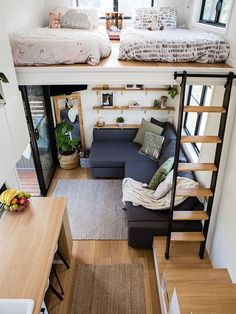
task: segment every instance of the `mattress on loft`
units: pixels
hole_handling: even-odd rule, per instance
[[[51,29],[46,27],[44,28],[37,28],[30,30],[23,30],[10,35],[10,40],[14,62],[16,66],[23,65],[44,65],[67,64],[86,63],[90,65],[95,65],[99,64],[101,58],[108,57],[111,51],[111,45],[106,31],[104,27],[99,27],[95,29],[89,30],[67,29],[63,28],[57,29]]]
[[[130,61],[130,60],[155,62],[188,62],[211,63],[216,63],[225,62],[229,55],[230,49],[228,42],[222,37],[212,33],[195,31],[191,31],[187,29],[178,29],[149,31],[145,29],[135,29],[132,27],[128,27],[122,32],[120,41],[119,56],[119,60]]]

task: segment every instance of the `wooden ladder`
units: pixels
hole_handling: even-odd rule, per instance
[[[223,106],[185,106],[185,98],[187,79],[189,77],[212,77],[212,75],[202,74],[188,74],[185,70],[182,74],[175,73],[175,78],[182,77],[180,97],[179,113],[178,120],[177,137],[175,155],[174,169],[170,213],[168,228],[165,257],[169,259],[171,241],[197,241],[201,242],[199,253],[200,258],[204,257],[206,243],[211,215],[217,181],[218,174],[225,132],[228,110],[233,82],[235,75],[231,72],[226,75],[218,75],[217,77],[225,78],[226,80],[223,102]],[[221,114],[218,136],[183,136],[182,133],[183,117],[185,112],[208,113],[216,113]],[[214,161],[214,163],[179,163],[180,145],[186,143],[211,143],[216,145],[216,151]],[[188,188],[176,189],[177,181],[177,173],[186,171],[207,171],[212,172],[211,183],[209,188],[200,187],[196,188]],[[199,197],[207,199],[207,205],[205,210],[199,211],[176,211],[174,206],[175,198],[176,196]],[[173,232],[173,221],[195,221],[202,221],[202,231],[198,232]]]

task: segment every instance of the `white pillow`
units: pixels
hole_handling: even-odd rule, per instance
[[[79,29],[87,30],[92,29],[93,24],[92,23],[88,14],[81,12],[77,12],[76,10],[72,9],[70,10],[68,10],[65,14],[60,17],[59,21],[62,28]]]
[[[61,13],[62,16],[65,15],[68,10],[74,10],[79,13],[82,13],[87,14],[92,25],[91,28],[97,28],[99,25],[99,13],[98,8],[90,7],[58,7],[54,9],[53,12],[57,13]]]
[[[158,17],[161,24],[163,25],[164,29],[176,29],[177,25],[177,8],[175,7],[160,7],[159,12],[159,13]]]
[[[158,21],[159,9],[160,8],[154,7],[151,7],[147,8],[138,8],[134,10],[133,18],[132,23],[134,28],[139,29],[147,29],[151,26],[153,22]]]
[[[172,187],[173,175],[173,171],[174,170],[170,171],[168,175],[166,176],[165,180],[160,183],[156,189],[154,194],[154,198],[158,200],[159,199],[163,198],[171,189]]]

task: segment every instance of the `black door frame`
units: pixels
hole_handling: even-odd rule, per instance
[[[45,110],[48,121],[49,131],[50,140],[52,145],[53,169],[52,176],[48,185],[48,187],[46,186],[41,163],[40,156],[37,144],[37,138],[34,127],[31,113],[27,90],[27,86],[19,86],[20,91],[21,91],[24,104],[24,108],[28,127],[30,137],[30,141],[35,168],[38,181],[40,190],[42,196],[46,195],[49,187],[57,166],[58,161],[57,156],[55,159],[55,139],[54,132],[52,132],[52,128],[54,131],[53,122],[51,123],[53,120],[51,105],[49,106],[47,97],[45,97],[45,91],[43,86],[44,97],[45,99]],[[50,96],[49,99],[50,101]]]

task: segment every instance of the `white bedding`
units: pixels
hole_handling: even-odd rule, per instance
[[[90,65],[95,65],[99,64],[101,58],[108,57],[111,51],[111,45],[106,31],[104,27],[100,27],[90,30],[66,29],[52,29],[44,27],[46,28],[38,28],[30,30],[23,30],[13,34],[10,37],[11,46],[15,65],[39,65],[66,64],[87,63]]]
[[[212,33],[195,31],[191,31],[187,29],[174,29],[150,31],[145,29],[135,29],[132,27],[128,27],[122,32],[120,41],[119,60],[151,61],[168,62],[189,62],[212,63],[223,62],[228,58],[230,49],[228,42],[222,37]]]

